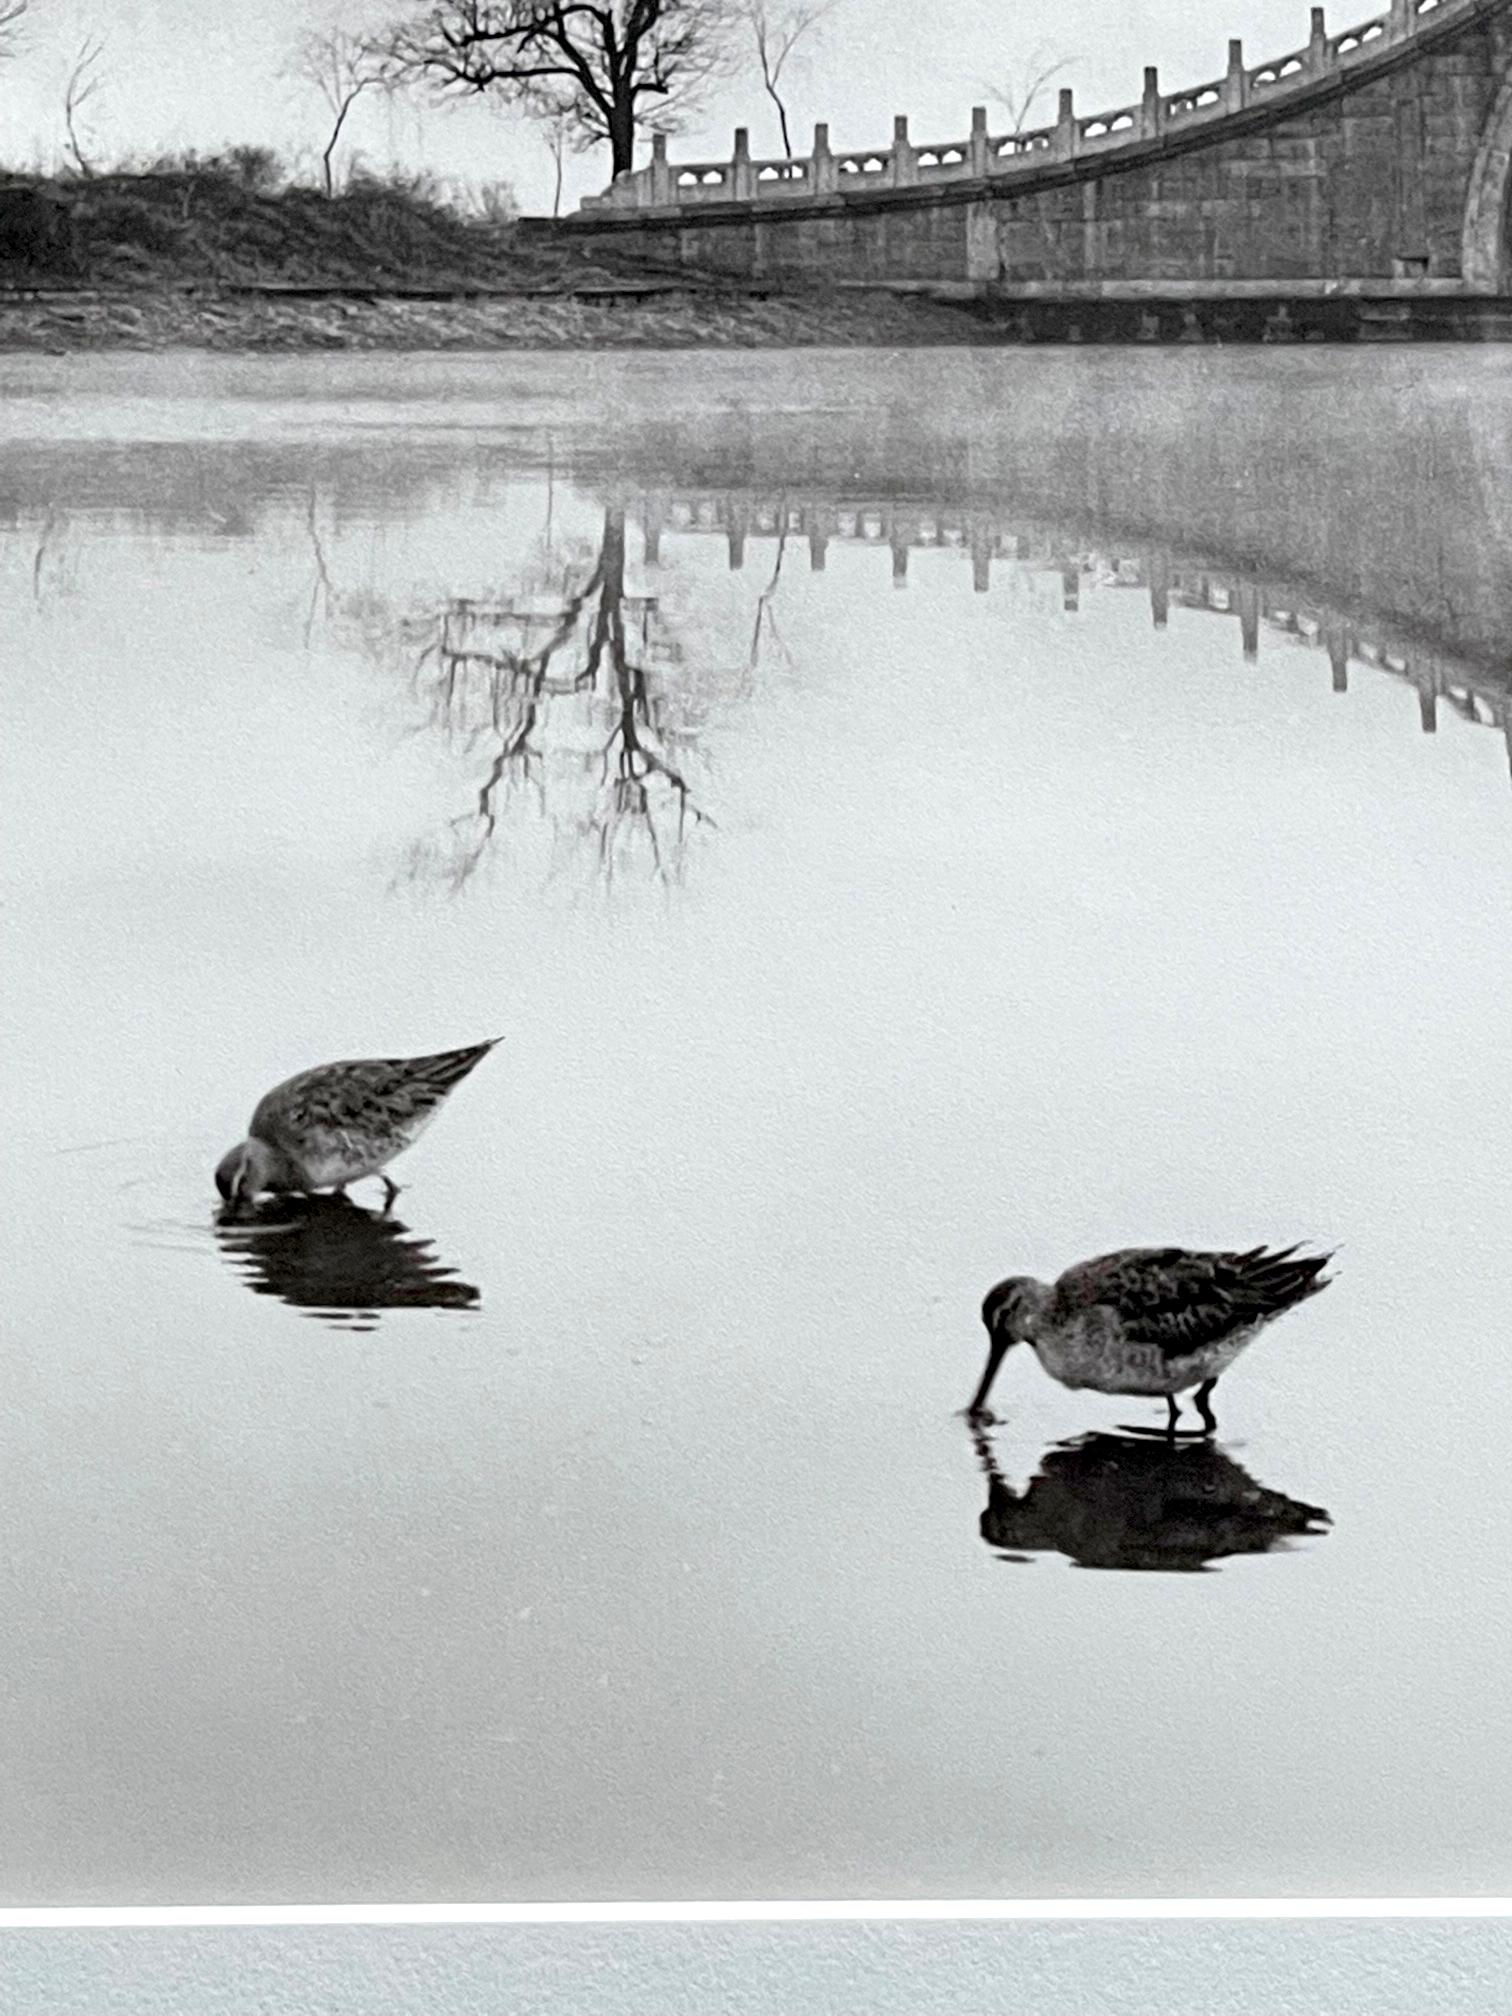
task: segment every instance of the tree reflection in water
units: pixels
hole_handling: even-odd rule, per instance
[[[377,1327],[380,1311],[398,1308],[473,1309],[480,1304],[478,1288],[456,1279],[453,1270],[439,1263],[430,1241],[414,1235],[395,1217],[367,1209],[341,1194],[273,1199],[251,1216],[220,1218],[214,1232],[224,1257],[256,1294],[273,1296],[341,1328],[367,1332]]]
[[[608,882],[638,865],[663,882],[681,880],[690,833],[714,822],[697,800],[689,769],[697,754],[703,717],[696,690],[677,673],[681,657],[655,596],[627,588],[624,512],[608,508],[597,547],[549,548],[535,575],[511,594],[485,599],[455,596],[401,627],[435,727],[485,764],[471,807],[451,820],[442,840],[418,843],[408,861],[413,879],[438,876],[456,892],[467,884],[497,840],[507,811],[522,801],[554,828],[556,867],[566,853],[587,850],[597,874]]]
[[[906,586],[911,550],[953,551],[969,563],[972,590],[1022,592],[1053,584],[1064,615],[1074,619],[1089,587],[1147,592],[1154,629],[1165,632],[1175,611],[1221,617],[1236,626],[1244,658],[1256,658],[1264,635],[1326,653],[1334,690],[1346,693],[1354,663],[1416,687],[1423,730],[1433,731],[1442,702],[1469,723],[1500,729],[1512,758],[1512,712],[1504,689],[1443,649],[1416,644],[1396,626],[1322,600],[1305,584],[1266,581],[1246,567],[1227,568],[1154,541],[1133,549],[1100,543],[1095,526],[1031,518],[973,495],[914,503],[837,491],[668,489],[638,477],[625,490],[655,566],[663,541],[723,540],[733,576],[762,545],[770,560],[744,589],[747,617],[695,567],[683,576],[707,591],[676,617],[684,637],[698,623],[704,640],[684,657],[665,598],[628,581],[626,502],[610,501],[592,539],[555,533],[549,482],[542,539],[505,587],[487,592],[450,592],[406,613],[377,594],[343,592],[333,585],[313,494],[305,515],[312,562],[306,635],[328,614],[374,658],[413,679],[429,724],[466,768],[467,802],[406,854],[408,879],[463,891],[491,854],[521,853],[543,838],[548,876],[587,866],[593,880],[682,881],[697,833],[715,825],[701,795],[710,765],[705,733],[711,679],[723,704],[744,704],[796,671],[780,617],[795,554],[807,548],[809,574],[823,574],[827,549],[836,543],[891,551],[894,586]]]
[[[1300,1535],[1316,1535],[1331,1523],[1324,1511],[1257,1484],[1242,1467],[1209,1441],[1180,1443],[1100,1432],[1044,1452],[1037,1475],[1018,1493],[1004,1480],[987,1436],[975,1429],[972,1437],[988,1486],[988,1503],[979,1520],[982,1539],[1010,1559],[1044,1552],[1064,1554],[1079,1566],[1193,1572],[1224,1556],[1267,1552]]]

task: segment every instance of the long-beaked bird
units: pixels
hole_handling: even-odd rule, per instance
[[[1334,1254],[1302,1255],[1299,1245],[1276,1251],[1260,1246],[1245,1252],[1204,1252],[1175,1247],[1124,1249],[1072,1266],[1051,1285],[1025,1276],[1001,1280],[987,1294],[980,1312],[989,1337],[989,1353],[982,1379],[966,1413],[980,1420],[1002,1359],[1014,1343],[1029,1342],[1046,1372],[1069,1388],[1132,1395],[1165,1396],[1168,1406],[1167,1432],[1176,1433],[1178,1394],[1196,1387],[1195,1403],[1208,1435],[1217,1429],[1209,1401],[1217,1380],[1265,1326],[1330,1284],[1323,1272]]]
[[[338,1190],[369,1176],[382,1175],[388,1207],[400,1190],[383,1171],[425,1130],[449,1094],[501,1039],[416,1058],[341,1061],[308,1069],[277,1085],[262,1098],[252,1116],[247,1138],[223,1156],[214,1176],[221,1197],[234,1207],[254,1201],[261,1194]]]

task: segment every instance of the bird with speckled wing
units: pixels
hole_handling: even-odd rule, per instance
[[[338,1191],[369,1176],[382,1175],[388,1207],[400,1190],[384,1172],[394,1158],[413,1144],[454,1089],[501,1038],[468,1047],[414,1058],[341,1061],[313,1068],[287,1079],[266,1094],[255,1109],[246,1139],[223,1157],[214,1175],[220,1195],[233,1208],[254,1202],[260,1194]]]
[[[1194,1387],[1204,1435],[1217,1431],[1209,1400],[1218,1379],[1265,1326],[1330,1284],[1323,1272],[1334,1254],[1302,1255],[1299,1245],[1276,1251],[1260,1246],[1244,1252],[1203,1252],[1174,1247],[1124,1249],[1075,1265],[1050,1285],[1024,1276],[1006,1279],[989,1290],[980,1312],[989,1337],[989,1355],[979,1387],[967,1411],[972,1419],[987,1419],[987,1399],[1003,1358],[1014,1344],[1028,1341],[1047,1373],[1068,1388],[1167,1398],[1167,1434],[1177,1434],[1178,1394]]]

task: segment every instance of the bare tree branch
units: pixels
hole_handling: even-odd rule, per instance
[[[324,99],[333,121],[321,158],[326,196],[334,195],[333,156],[348,116],[358,99],[369,90],[393,90],[398,73],[387,49],[338,27],[306,34],[294,59],[291,74],[314,87]]]
[[[449,598],[412,622],[382,625],[372,641],[385,652],[394,641],[411,658],[418,690],[428,696],[431,722],[482,766],[467,808],[449,821],[441,844],[418,842],[408,868],[415,879],[438,874],[454,892],[464,888],[500,841],[510,808],[523,805],[551,828],[556,859],[586,856],[607,882],[639,858],[656,881],[679,880],[689,833],[715,823],[700,805],[690,771],[700,761],[702,709],[680,671],[681,659],[655,596],[633,591],[627,582],[624,510],[608,507],[598,541],[545,552],[544,566],[530,570],[515,593]]]
[[[787,0],[787,4],[773,4],[773,0],[743,0],[744,18],[752,36],[764,86],[777,111],[784,155],[791,159],[793,153],[786,105],[779,87],[784,70],[798,43],[824,19],[837,0]]]
[[[18,55],[21,41],[20,25],[29,11],[30,0],[0,0],[0,60],[8,60]]]
[[[317,518],[317,496],[313,483],[308,493],[306,522],[315,570],[310,603],[304,630],[304,645],[309,650],[318,612],[322,609],[328,618],[333,605],[333,589]]]
[[[103,87],[105,81],[95,71],[104,51],[104,43],[98,38],[86,37],[80,44],[65,87],[64,114],[69,147],[81,175],[89,178],[95,171],[86,155],[80,129],[80,116],[88,104],[95,99]]]
[[[554,173],[552,213],[553,220],[560,217],[564,167],[564,155],[567,138],[566,116],[558,115],[547,128],[547,143],[553,159]]]
[[[786,664],[792,666],[791,654],[779,630],[777,618],[772,606],[781,580],[788,539],[785,507],[779,519],[780,527],[772,572],[766,587],[758,594],[747,658],[746,672],[748,680],[753,680],[759,668],[765,639],[770,638]]]
[[[433,0],[416,16],[393,27],[385,45],[399,75],[450,95],[493,92],[520,105],[527,115],[546,121],[564,115],[587,144],[608,143],[615,175],[632,168],[637,131],[669,131],[694,108],[703,90],[728,69],[739,0]]]
[[[569,94],[541,90],[538,101],[531,108],[531,115],[541,127],[545,144],[553,162],[554,179],[552,217],[560,217],[566,155],[593,144],[593,138],[584,134],[576,106]]]
[[[1051,81],[1069,67],[1071,59],[1041,45],[1031,50],[1023,59],[995,82],[984,82],[981,88],[991,101],[1003,107],[1010,122],[1010,131],[1015,134],[1023,132],[1029,124],[1031,112]]]

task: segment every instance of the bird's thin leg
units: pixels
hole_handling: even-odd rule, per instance
[[[1166,1433],[1168,1437],[1173,1438],[1177,1435],[1177,1425],[1179,1418],[1179,1407],[1175,1394],[1171,1393],[1167,1395],[1168,1413],[1168,1420],[1166,1426]]]
[[[1210,1397],[1218,1381],[1214,1378],[1206,1381],[1198,1388],[1194,1397],[1196,1406],[1204,1425],[1204,1433],[1210,1436],[1216,1433],[1217,1421],[1210,1405]]]
[[[387,1175],[383,1175],[381,1179],[384,1185],[385,1192],[384,1209],[385,1213],[391,1210],[395,1200],[400,1193],[400,1186],[396,1185]]]

